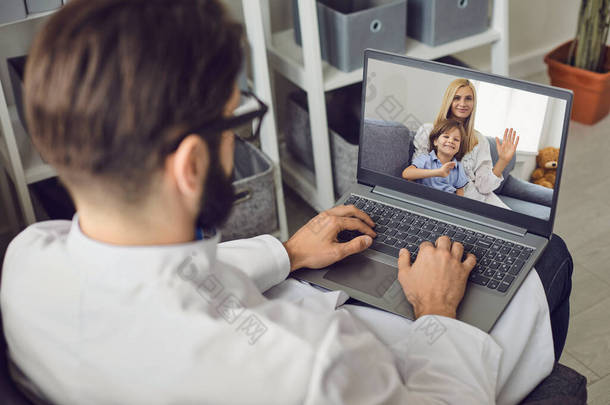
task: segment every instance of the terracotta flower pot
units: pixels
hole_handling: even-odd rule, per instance
[[[544,60],[548,67],[548,71],[551,81],[551,85],[572,90],[574,94],[572,113],[571,118],[578,122],[590,125],[596,123],[607,115],[610,111],[610,47],[606,46],[606,58],[605,67],[606,73],[593,72],[566,64],[570,46],[572,41],[563,44],[546,55]]]

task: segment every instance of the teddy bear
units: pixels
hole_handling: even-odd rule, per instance
[[[545,187],[553,189],[555,183],[559,154],[559,148],[547,147],[540,150],[536,159],[537,167],[533,172],[531,176],[531,180],[533,183],[541,185]]]

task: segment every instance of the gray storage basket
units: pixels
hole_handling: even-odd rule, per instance
[[[489,0],[408,0],[408,10],[407,35],[431,46],[436,46],[485,31],[489,25]]]
[[[222,241],[253,237],[258,235],[272,233],[278,230],[278,223],[273,170],[273,163],[264,153],[252,145],[236,137],[235,141],[234,168],[235,179],[233,184],[237,198],[229,218],[221,229]]]
[[[363,67],[364,54],[365,48],[373,48],[391,52],[406,53],[406,39],[404,35],[406,27],[407,0],[319,0],[316,2],[320,39],[321,57],[332,65],[343,71],[347,72]],[[293,0],[294,35],[297,44],[301,45],[300,23],[298,9],[298,0]]]
[[[59,8],[62,4],[62,0],[25,0],[28,14],[38,13],[47,11]],[[4,1],[6,0],[1,0]]]
[[[358,84],[327,93],[327,107],[333,176],[334,189],[337,197],[345,193],[350,186],[356,182],[358,156],[359,116],[360,111],[350,107],[357,107],[360,103],[361,84]],[[293,157],[313,173],[314,169],[313,151],[309,118],[305,93],[301,91],[290,93],[287,106],[287,127],[285,135],[287,149]]]
[[[26,11],[25,4],[23,0],[0,0],[0,24],[6,23],[23,19],[26,17]]]

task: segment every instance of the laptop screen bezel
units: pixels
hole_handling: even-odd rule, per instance
[[[566,111],[564,115],[556,180],[552,201],[550,216],[547,220],[498,207],[472,199],[462,197],[392,176],[361,167],[363,148],[359,148],[357,178],[359,183],[371,186],[381,186],[421,198],[426,199],[523,228],[532,233],[549,238],[552,233],[555,217],[566,148],[566,144],[571,112],[573,93],[568,90],[532,83],[437,62],[423,60],[370,49],[366,49],[364,55],[364,60],[360,133],[360,145],[362,145],[365,116],[368,62],[374,60],[401,65],[473,80],[478,80],[557,98],[566,101]]]

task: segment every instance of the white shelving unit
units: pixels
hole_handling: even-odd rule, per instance
[[[292,29],[282,31],[271,34],[270,24],[266,24],[267,45],[271,67],[307,92],[314,159],[315,174],[313,178],[307,170],[292,159],[282,159],[282,167],[286,182],[318,211],[332,207],[335,202],[324,92],[346,86],[363,80],[363,68],[348,73],[340,71],[321,59],[318,25],[315,0],[298,0],[302,41],[302,47],[295,43]],[[508,75],[508,0],[494,0],[490,28],[485,32],[435,47],[431,47],[410,38],[406,38],[406,55],[423,59],[434,59],[491,43],[491,69],[494,74]],[[261,5],[267,23],[269,20],[269,9],[268,0],[253,0]]]
[[[16,106],[9,106],[0,82],[0,126],[1,130],[0,153],[0,162],[11,178],[16,187],[20,206],[27,224],[33,224],[36,220],[28,185],[57,175],[52,167],[43,162],[18,118]],[[251,49],[254,91],[269,107],[268,115],[264,121],[261,130],[261,149],[270,157],[274,164],[274,177],[279,229],[275,235],[282,240],[288,239],[288,231],[282,182],[276,122],[265,43],[264,20],[260,7],[250,0],[241,0],[244,13],[248,39]],[[10,201],[4,173],[0,173],[0,191],[5,197],[5,201],[11,221],[15,218],[14,208]],[[56,10],[31,15],[21,20],[0,25],[0,30],[7,26],[34,20],[50,15]],[[16,220],[10,225],[17,228]]]
[[[250,0],[242,0],[242,4],[248,40],[251,50],[254,89],[259,98],[269,106],[267,117],[263,121],[261,129],[261,148],[270,158],[274,165],[274,178],[278,219],[280,228],[278,237],[283,241],[287,240],[289,236],[282,181],[277,130],[277,124],[271,86],[271,79],[267,54],[265,44],[264,17],[260,8]]]
[[[53,13],[58,10],[49,10],[51,11],[46,11],[27,15],[24,19],[13,21],[7,22],[0,24],[0,28],[7,26],[37,19],[53,14]]]

